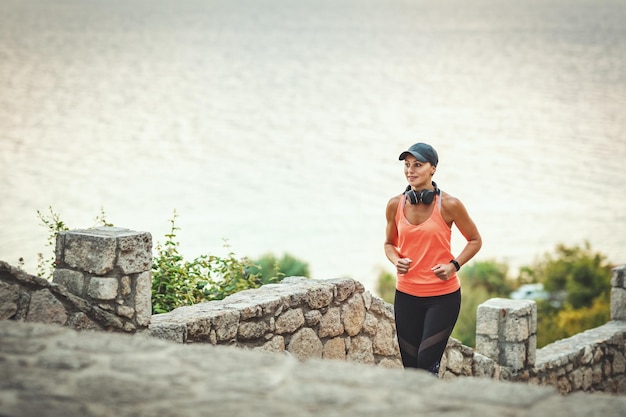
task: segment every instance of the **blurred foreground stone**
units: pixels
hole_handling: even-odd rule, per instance
[[[601,394],[575,393],[565,397],[552,388],[477,378],[458,378],[449,381],[439,380],[424,372],[382,368],[334,360],[310,360],[302,362],[286,355],[204,344],[185,345],[139,335],[85,331],[81,332],[51,324],[0,321],[0,415],[4,417],[61,417],[130,416],[139,417],[168,416],[325,416],[498,416],[603,416],[623,416],[626,409],[626,398]]]

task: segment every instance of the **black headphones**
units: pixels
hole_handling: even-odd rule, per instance
[[[432,184],[434,188],[433,190],[426,189],[419,191],[414,191],[409,184],[403,194],[407,197],[411,204],[417,204],[421,203],[427,205],[431,204],[434,200],[436,195],[441,193],[437,186],[433,180]]]

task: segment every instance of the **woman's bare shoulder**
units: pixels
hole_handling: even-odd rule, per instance
[[[453,216],[460,214],[465,213],[466,210],[464,205],[460,199],[445,192],[442,192],[442,206],[445,211],[452,214]]]

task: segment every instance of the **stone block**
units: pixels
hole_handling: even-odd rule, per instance
[[[348,349],[347,359],[351,361],[366,364],[375,364],[375,359],[373,354],[373,350],[372,341],[368,337],[364,336],[356,336],[351,339],[350,345]]]
[[[464,356],[463,356],[459,349],[448,349],[445,351],[446,363],[446,367],[451,370],[454,374],[459,375],[462,373]]]
[[[506,363],[499,363],[510,368],[514,371],[518,371],[526,367],[526,357],[527,359],[526,345],[523,343],[505,343],[503,347],[503,356]]]
[[[35,292],[31,296],[29,309],[26,317],[26,321],[43,323],[48,324],[54,324],[63,325],[67,322],[68,318],[67,312],[64,305],[47,289],[43,289]]]
[[[60,240],[64,242],[64,248],[62,251],[62,257],[61,266],[66,265],[72,268],[88,272],[97,275],[103,275],[111,271],[115,266],[117,242],[115,237],[110,233],[105,233],[98,229],[88,229],[86,230],[77,230],[62,232],[58,234],[65,234]]]
[[[83,273],[81,272],[63,268],[58,268],[54,270],[53,277],[53,282],[63,286],[70,292],[78,296],[83,296],[84,284],[85,279]]]
[[[500,350],[498,340],[484,335],[476,334],[476,350],[481,354],[497,362],[499,361]]]
[[[622,265],[614,268],[611,271],[611,283],[612,287],[623,288],[625,288],[625,280],[624,278],[626,274],[626,266]]]
[[[354,293],[355,289],[355,281],[350,279],[339,279],[337,280],[329,280],[329,282],[335,283],[335,290],[334,292],[335,302],[342,302],[348,298]]]
[[[611,307],[610,305],[611,313],[611,320],[626,320],[626,289],[618,287],[613,287],[611,290]]]
[[[530,367],[534,366],[536,362],[536,356],[537,336],[534,334],[529,337],[527,345],[527,366]]]
[[[365,319],[363,325],[363,332],[368,335],[372,336],[376,335],[377,329],[377,328],[379,321],[373,314],[367,313],[366,312]]]
[[[275,336],[263,345],[259,347],[254,348],[253,350],[259,350],[268,352],[281,353],[285,352],[285,342],[283,336]]]
[[[216,314],[213,320],[214,326],[216,330],[216,337],[218,342],[230,341],[236,337],[238,331],[240,316],[238,311],[232,310],[225,310]]]
[[[119,286],[120,285],[119,291],[120,295],[124,297],[130,295],[132,292],[131,282],[131,278],[128,276],[123,276],[120,280]]]
[[[536,335],[537,331],[537,307],[536,303],[534,303],[531,309],[531,313],[529,319],[530,320],[529,325],[529,331],[531,335]]]
[[[305,297],[306,303],[313,309],[317,309],[329,306],[333,299],[334,292],[334,288],[332,285],[324,284],[317,284],[314,288],[310,288]]]
[[[127,232],[121,232],[117,237],[117,243],[119,251],[118,255],[117,264],[125,274],[139,273],[150,270],[152,265],[152,239],[150,233],[144,232],[137,232],[129,231]]]
[[[238,340],[244,341],[245,340],[253,340],[258,339],[265,335],[269,331],[270,327],[268,322],[263,320],[259,321],[246,321],[240,322],[238,332]]]
[[[77,312],[70,316],[67,321],[66,325],[73,329],[82,331],[87,330],[101,330],[101,327],[87,316],[84,312]]]
[[[88,287],[87,291],[87,295],[92,298],[96,300],[112,300],[116,298],[119,285],[119,281],[115,278],[107,277],[91,277]]]
[[[162,323],[155,323],[149,327],[148,333],[151,337],[155,337],[160,339],[172,341],[179,343],[185,343],[187,339],[187,329],[184,323],[166,322]]]
[[[342,305],[341,310],[342,323],[346,333],[350,336],[354,336],[360,333],[365,319],[365,307],[361,295],[357,293],[349,299]]]
[[[477,332],[476,349],[482,354],[496,361],[499,365],[510,366],[516,371],[521,369],[530,363],[534,363],[536,344],[536,337],[532,329],[536,329],[536,302],[529,300],[516,300],[496,298],[485,301],[478,307],[477,318]]]
[[[393,356],[399,353],[399,349],[396,336],[395,338],[395,328],[389,321],[380,321],[377,326],[377,329],[373,341],[373,350],[375,354],[385,356]]]
[[[340,336],[344,332],[344,328],[341,322],[341,315],[339,307],[328,308],[328,311],[322,315],[320,322],[318,333],[320,338]]]
[[[477,311],[476,334],[487,335],[494,337],[497,337],[502,314],[500,308],[494,308],[486,303],[484,303],[478,306]]]
[[[625,374],[626,370],[626,360],[625,355],[618,351],[616,351],[614,355],[613,362],[613,375]]]
[[[286,310],[284,313],[277,317],[275,324],[276,333],[280,334],[289,333],[293,333],[300,328],[305,324],[305,319],[304,314],[301,308]]]
[[[474,360],[472,364],[472,372],[474,377],[485,377],[490,378],[494,376],[495,370],[495,361],[479,353],[476,353],[473,358]]]
[[[326,359],[346,360],[346,344],[344,339],[338,337],[327,340],[324,345],[322,357]]]
[[[135,299],[136,321],[141,326],[148,326],[152,313],[152,271],[147,271],[137,275],[135,279]]]
[[[117,307],[117,314],[120,316],[125,317],[132,320],[135,314],[135,310],[131,307],[123,305],[121,305]]]
[[[302,328],[296,333],[292,337],[287,349],[291,354],[300,360],[314,359],[318,359],[322,358],[323,350],[323,344],[312,329],[308,328]]]
[[[504,341],[509,342],[518,342],[525,341],[530,336],[529,329],[529,316],[521,316],[510,314],[505,318],[504,323]]]
[[[306,325],[310,327],[313,327],[317,326],[320,322],[322,315],[320,311],[318,310],[310,310],[304,314]]]
[[[18,302],[20,298],[20,290],[19,286],[0,281],[0,320],[4,320],[12,318],[16,315],[18,308]]]

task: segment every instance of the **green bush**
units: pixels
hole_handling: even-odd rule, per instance
[[[176,240],[176,232],[180,229],[174,224],[178,214],[174,211],[169,233],[165,235],[166,241],[162,244],[157,242],[152,267],[152,305],[154,313],[164,313],[181,306],[207,301],[222,299],[231,294],[246,289],[259,287],[262,283],[260,277],[249,271],[254,265],[245,258],[238,259],[231,250],[225,258],[212,255],[202,255],[190,261],[185,260],[179,251],[179,244]],[[40,253],[37,272],[40,277],[51,279],[54,271],[55,263],[54,248],[58,232],[70,230],[50,206],[48,215],[37,211],[41,224],[49,230],[47,246],[52,247],[52,256],[46,259]],[[96,217],[94,226],[114,226],[107,221],[102,208],[100,215]]]
[[[392,304],[394,303],[395,296],[396,282],[396,277],[395,275],[384,270],[380,271],[377,281],[376,290],[380,298],[386,302]]]
[[[607,263],[604,255],[593,251],[589,243],[585,242],[583,246],[567,246],[563,244],[556,245],[555,254],[547,253],[533,265],[521,268],[518,282],[540,282],[552,296],[551,301],[538,302],[537,346],[542,347],[557,340],[575,335],[580,332],[608,322],[610,315],[611,266]]]
[[[266,284],[278,282],[284,278],[290,276],[310,277],[309,267],[307,263],[289,254],[285,254],[279,259],[273,254],[269,253],[264,255],[253,263],[248,269],[249,273],[259,276],[262,284]]]
[[[262,285],[261,279],[255,274],[249,272],[248,269],[253,266],[246,258],[237,259],[232,251],[224,258],[212,255],[202,255],[190,261],[186,261],[179,252],[179,244],[176,240],[176,231],[181,230],[174,224],[177,216],[175,212],[173,217],[170,221],[171,225],[170,232],[165,235],[166,239],[165,244],[157,243],[156,254],[153,259],[152,271],[153,275],[152,284],[152,307],[155,314],[167,312],[184,305],[191,305],[202,302],[222,299],[229,295],[242,290],[258,287]]]

